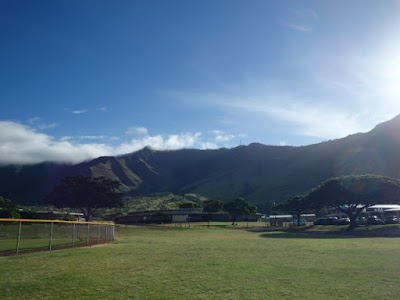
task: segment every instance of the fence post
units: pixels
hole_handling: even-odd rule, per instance
[[[87,243],[88,247],[90,243],[89,239],[90,241],[90,224],[87,224]]]
[[[115,239],[115,225],[111,225],[112,227],[112,241],[116,240]]]
[[[16,253],[18,256],[19,252],[20,242],[22,227],[22,221],[20,221],[19,224],[18,234],[17,243]]]
[[[50,234],[49,247],[50,252],[52,249],[53,231],[53,222],[51,222],[50,225]]]
[[[76,224],[74,223],[73,224],[72,240],[72,246],[74,249],[75,243],[75,228]]]
[[[97,225],[98,229],[97,236],[97,243],[100,244],[100,225]]]
[[[108,226],[106,224],[105,226],[105,243],[107,243],[107,230]]]

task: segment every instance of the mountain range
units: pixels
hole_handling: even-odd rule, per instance
[[[255,204],[263,212],[269,212],[272,204],[283,201],[292,196],[304,193],[330,177],[345,175],[367,174],[377,174],[400,178],[400,115],[391,120],[380,124],[369,132],[351,135],[343,138],[305,146],[272,146],[255,143],[230,149],[204,150],[188,149],[169,151],[160,151],[147,148],[125,155],[113,157],[102,157],[75,165],[49,163],[21,166],[10,165],[0,167],[0,195],[7,197],[21,204],[40,204],[42,200],[64,176],[71,175],[104,176],[121,182],[121,188],[129,197],[168,192],[179,195],[190,193],[198,194],[211,199],[226,200],[240,196]]]

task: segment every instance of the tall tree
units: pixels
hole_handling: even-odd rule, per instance
[[[9,199],[0,196],[0,217],[13,218],[19,218],[20,216],[18,210],[18,209],[13,202]]]
[[[217,212],[221,211],[223,207],[223,203],[221,201],[217,200],[206,200],[202,203],[204,203],[203,212]]]
[[[178,204],[179,208],[181,209],[190,208],[188,209],[193,208],[198,208],[199,206],[198,204],[192,201],[186,201],[188,200],[184,201],[183,201]]]
[[[238,217],[243,215],[248,216],[248,215],[256,213],[257,209],[256,206],[253,205],[241,197],[232,200],[224,204],[224,210],[228,212],[231,216],[233,226]]]
[[[221,211],[223,208],[223,202],[218,200],[205,200],[203,203],[203,212],[208,214],[205,215],[205,216],[209,222],[212,221],[212,213],[215,213]]]
[[[118,181],[111,180],[104,177],[70,176],[72,177],[65,177],[45,199],[45,202],[60,208],[62,207],[77,208],[82,212],[86,220],[87,221],[91,221],[94,213],[100,208],[105,208],[122,207],[123,203],[122,198],[124,194],[118,191],[120,184]]]
[[[378,203],[397,203],[400,195],[400,181],[397,179],[376,175],[359,175],[357,176],[345,176],[332,178],[324,182],[319,186],[309,191],[304,197],[305,207],[319,209],[326,207],[332,207],[336,208],[348,216],[350,220],[350,229],[356,227],[356,219],[363,210],[368,207]]]

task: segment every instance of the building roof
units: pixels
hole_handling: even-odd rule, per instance
[[[153,215],[157,214],[172,215],[185,215],[192,214],[190,215],[197,214],[203,214],[202,209],[200,208],[184,208],[184,209],[164,210],[151,210],[135,211],[129,212],[128,215]]]
[[[367,208],[374,209],[387,209],[400,208],[400,205],[396,204],[377,204],[373,205]]]
[[[287,218],[291,218],[294,216],[290,215],[271,215],[267,218],[274,219]]]
[[[400,207],[398,208],[393,208],[385,210],[385,212],[390,211],[400,211]]]

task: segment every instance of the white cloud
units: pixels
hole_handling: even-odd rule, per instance
[[[216,142],[230,142],[234,137],[235,139],[235,135],[226,133],[226,132],[219,130],[215,130],[212,132],[216,135],[215,136],[214,138]]]
[[[11,121],[0,121],[0,165],[15,164],[31,164],[49,161],[59,162],[76,163],[102,156],[119,155],[137,151],[147,146],[159,150],[173,150],[185,148],[192,148],[211,149],[218,148],[217,144],[211,141],[211,137],[205,137],[201,132],[172,134],[164,136],[160,135],[151,136],[146,134],[134,139],[115,145],[104,143],[81,143],[80,140],[94,140],[105,139],[110,140],[105,136],[93,136],[89,135],[73,137],[74,136],[65,136],[60,139],[56,139],[46,134],[38,132],[33,128]],[[119,139],[115,137],[114,141]]]
[[[109,146],[102,144],[73,144],[65,140],[56,141],[51,137],[45,134],[37,132],[31,128],[18,123],[7,121],[0,121],[0,164],[31,164],[46,161],[69,162],[79,162],[94,157],[100,156],[111,151]]]
[[[68,141],[73,139],[73,137],[71,136],[63,136],[65,137],[61,137],[60,140],[61,141]]]
[[[104,135],[85,135],[83,136],[78,136],[75,138],[82,140],[94,140],[105,139],[108,137]]]
[[[125,134],[130,135],[148,135],[148,129],[144,127],[131,127],[126,130]]]
[[[218,149],[219,147],[216,143],[210,142],[205,142],[200,145],[200,149]]]
[[[287,99],[283,97],[275,97],[281,101],[266,101],[263,99],[241,100],[237,100],[230,102],[226,102],[225,105],[238,111],[245,112],[252,114],[259,114],[268,116],[271,122],[271,117],[282,124],[281,127],[292,128],[291,130],[297,134],[312,137],[326,139],[342,137],[357,132],[363,131],[363,126],[359,125],[360,117],[352,112],[343,111],[333,105],[326,103],[317,103],[305,105],[297,100],[301,99]]]
[[[53,123],[45,124],[47,123],[43,123],[39,124],[35,127],[41,130],[44,130],[56,128],[58,125],[57,123]]]
[[[283,26],[293,30],[305,33],[309,33],[313,31],[313,29],[312,25],[318,18],[318,17],[317,13],[313,10],[305,9],[306,10],[301,10],[293,11],[291,15],[292,16],[288,16],[289,20],[281,22]]]
[[[42,130],[52,129],[58,126],[58,124],[56,123],[46,123],[42,121],[42,118],[38,117],[33,117],[28,119],[28,124],[29,124],[33,127],[37,129]]]
[[[115,147],[115,154],[122,154],[131,152],[136,151],[148,146],[156,150],[175,150],[185,148],[199,148],[203,143],[202,138],[201,140],[202,133],[198,132],[196,133],[188,133],[172,134],[165,137],[161,135],[150,136],[148,135],[144,136],[139,139],[132,139],[131,141],[123,143]]]
[[[164,148],[167,149],[178,149],[186,147],[192,147],[198,144],[202,134],[203,133],[197,132],[193,134],[191,133],[177,134],[169,135],[167,139],[164,142]]]
[[[28,123],[30,124],[34,124],[42,120],[41,119],[40,117],[32,117],[28,119]]]
[[[400,55],[387,51],[385,52],[394,54],[384,61],[383,56],[378,60],[371,57],[349,58],[336,57],[331,53],[324,52],[321,57],[314,57],[316,62],[312,69],[307,71],[302,68],[295,81],[287,82],[281,82],[274,78],[256,79],[247,75],[241,83],[221,84],[214,91],[200,92],[175,91],[164,93],[170,97],[183,102],[187,106],[192,103],[194,108],[206,106],[218,113],[218,118],[223,121],[224,127],[236,128],[234,130],[257,133],[261,136],[263,131],[267,134],[273,132],[276,139],[285,138],[286,142],[293,145],[289,138],[296,136],[296,140],[307,138],[306,140],[323,140],[339,138],[359,132],[366,132],[370,130],[376,125],[392,118],[400,113],[400,88],[398,82],[400,75]],[[400,46],[392,49],[400,49]]]
[[[224,131],[220,130],[213,130],[208,132],[211,133],[215,135],[225,134],[224,133]]]
[[[87,110],[83,109],[79,110],[72,110],[71,112],[74,114],[83,114],[87,112]]]
[[[288,28],[292,29],[296,31],[305,32],[305,33],[312,32],[312,27],[307,25],[298,23],[290,22],[283,22],[283,25]]]
[[[367,124],[375,125],[380,122],[372,124],[366,117],[366,113],[356,112],[352,109],[334,101],[311,98],[303,96],[300,92],[275,88],[268,84],[261,82],[253,83],[237,86],[232,90],[228,90],[218,93],[187,93],[181,92],[173,94],[175,98],[188,102],[192,101],[198,105],[207,105],[219,110],[225,115],[225,120],[229,119],[232,124],[236,123],[239,127],[246,126],[253,131],[258,131],[264,127],[279,127],[280,131],[291,134],[316,138],[323,140],[342,137],[354,133],[371,129]],[[216,141],[228,141],[236,137],[219,131],[214,133]],[[261,126],[255,123],[256,119],[261,122]]]

